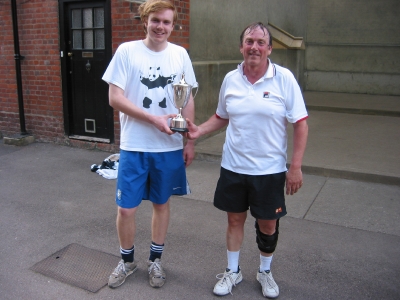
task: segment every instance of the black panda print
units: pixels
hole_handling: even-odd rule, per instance
[[[168,84],[172,83],[176,76],[175,74],[168,77],[164,77],[161,73],[160,67],[156,68],[150,67],[148,76],[140,75],[140,82],[148,88],[148,90],[143,100],[143,107],[148,109],[153,102],[154,98],[160,99],[160,94],[163,95],[162,100],[157,104],[162,108],[167,108],[167,103],[165,95],[164,89]]]

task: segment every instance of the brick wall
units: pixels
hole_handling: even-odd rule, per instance
[[[115,128],[115,144],[111,145],[73,140],[69,140],[64,131],[63,102],[61,84],[61,67],[59,53],[59,33],[58,0],[17,0],[17,7],[20,47],[20,52],[25,58],[21,62],[22,83],[26,129],[30,133],[34,135],[37,141],[60,143],[85,148],[97,148],[108,151],[117,151],[119,143],[119,125],[118,112],[114,112]],[[0,48],[0,132],[6,137],[20,132],[20,125],[14,55],[14,45],[11,6],[11,1],[0,1],[0,26],[2,30]],[[112,48],[114,53],[119,44],[126,41],[145,38],[141,21],[134,19],[138,5],[119,0],[111,0],[112,28]],[[169,40],[189,49],[189,10],[190,0],[173,0],[179,12],[178,21],[183,30],[175,30]]]
[[[39,140],[48,141],[57,141],[63,138],[63,118],[59,53],[58,24],[58,6],[57,1],[28,1],[17,1],[17,7],[20,47],[20,52],[25,58],[21,62],[21,67],[24,105],[26,129],[35,135]],[[14,45],[11,8],[11,1],[2,1],[0,5],[0,23],[4,35],[0,52],[0,92],[1,96],[0,117],[0,130],[6,134],[19,133],[20,129],[17,90],[14,55]]]

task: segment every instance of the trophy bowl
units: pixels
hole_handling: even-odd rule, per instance
[[[173,98],[171,99],[174,105],[179,111],[178,115],[171,120],[170,125],[170,129],[175,132],[189,132],[186,125],[186,121],[182,115],[182,110],[186,105],[190,98],[191,93],[193,88],[193,86],[185,82],[185,77],[183,72],[180,82],[172,85],[173,93]],[[194,97],[197,95],[198,87],[196,89],[196,93]]]

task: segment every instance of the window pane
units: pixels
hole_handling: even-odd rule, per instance
[[[73,48],[76,49],[82,49],[82,31],[80,30],[73,30]]]
[[[95,8],[94,11],[94,27],[99,28],[103,28],[104,26],[104,9],[102,8]]]
[[[73,10],[72,11],[72,28],[76,28],[78,29],[82,27],[81,9],[75,9]]]
[[[93,23],[92,8],[88,8],[83,10],[83,28],[91,28],[93,27]]]
[[[104,30],[102,29],[95,31],[95,48],[98,49],[105,49],[105,45]]]
[[[91,30],[85,30],[84,33],[84,49],[93,49],[93,31]]]

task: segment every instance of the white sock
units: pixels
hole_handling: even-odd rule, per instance
[[[266,271],[270,270],[270,266],[272,261],[273,255],[268,257],[264,256],[263,257],[260,253],[260,271]]]
[[[233,271],[233,272],[237,272],[238,271],[239,263],[239,258],[240,250],[238,251],[231,251],[227,250],[227,254],[228,264],[227,268]]]

